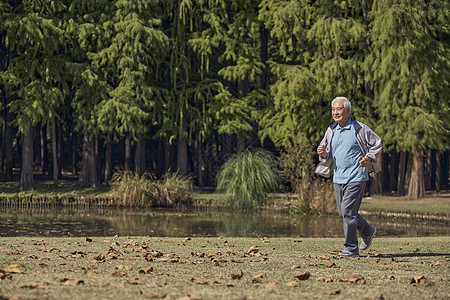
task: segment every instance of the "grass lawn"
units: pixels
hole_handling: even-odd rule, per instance
[[[396,211],[400,211],[404,212],[408,211],[415,212],[429,213],[450,214],[450,191],[444,191],[438,195],[434,194],[427,194],[426,198],[411,200],[406,197],[398,197],[377,195],[368,199],[364,199],[361,208],[367,210]]]
[[[379,299],[442,299],[450,298],[450,237],[402,238],[376,238],[370,250],[361,252],[361,258],[340,258],[335,255],[342,247],[343,239],[281,238],[206,238],[202,237],[180,238],[133,237],[49,238],[32,238],[17,237],[0,239],[0,300],[15,296],[21,299],[137,299],[153,298],[176,299]]]

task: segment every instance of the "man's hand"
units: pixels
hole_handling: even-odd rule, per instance
[[[360,164],[362,167],[366,167],[368,162],[372,161],[372,159],[371,158],[366,156],[364,157],[360,156],[359,158],[358,156],[358,160]]]
[[[319,145],[317,149],[317,151],[318,155],[319,155],[325,159],[326,159],[328,155],[327,156],[326,150],[324,145]]]

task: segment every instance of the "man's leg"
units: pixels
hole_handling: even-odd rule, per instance
[[[365,182],[351,182],[342,186],[343,192],[341,203],[341,214],[344,220],[345,246],[344,250],[348,251],[352,253],[359,253],[358,246],[358,239],[357,235],[358,227],[362,230],[365,230],[365,228],[370,228],[370,225],[359,215],[358,211],[360,207],[364,191],[365,186]]]

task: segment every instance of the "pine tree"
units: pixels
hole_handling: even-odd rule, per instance
[[[425,193],[422,153],[428,148],[443,150],[448,149],[449,127],[448,123],[449,107],[449,49],[449,42],[444,33],[448,25],[449,4],[438,1],[405,1],[385,0],[376,2],[372,14],[372,29],[370,33],[373,48],[367,62],[371,68],[372,81],[377,97],[375,107],[380,117],[380,122],[376,129],[387,146],[402,151],[411,151],[413,155],[413,166],[408,194],[410,198],[424,197]]]
[[[14,14],[3,23],[6,33],[5,44],[12,55],[7,68],[2,74],[2,78],[8,79],[5,83],[8,96],[11,100],[8,105],[8,109],[16,115],[13,123],[23,135],[23,145],[21,179],[21,186],[26,189],[34,187],[33,172],[33,132],[32,126],[58,117],[59,110],[63,102],[64,95],[67,91],[67,86],[63,82],[65,61],[60,52],[63,32],[59,26],[58,18],[65,9],[64,4],[60,1],[24,1],[18,2],[17,7],[12,7]]]

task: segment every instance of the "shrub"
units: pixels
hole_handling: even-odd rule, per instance
[[[160,182],[152,180],[145,174],[141,176],[133,172],[120,172],[114,174],[111,184],[111,194],[120,198],[122,206],[141,207],[151,206],[154,207],[169,207],[181,204],[188,204],[192,203],[191,185],[190,180],[179,175],[167,173]]]
[[[324,180],[317,178],[310,181],[304,181],[298,188],[298,196],[297,200],[295,204],[290,210],[290,214],[311,214],[315,215],[323,213],[329,213],[337,210],[336,208],[333,184],[330,180]]]
[[[294,193],[298,193],[304,182],[308,182],[313,178],[314,162],[314,154],[310,142],[305,139],[301,139],[300,141],[285,147],[278,158],[278,164],[280,169],[280,173],[285,183],[289,185]]]
[[[229,195],[235,207],[244,207],[248,208],[262,203],[267,199],[270,192],[274,192],[278,190],[280,182],[280,178],[276,168],[276,163],[275,159],[271,153],[262,149],[258,149],[251,151],[247,149],[244,152],[230,156],[220,169],[216,178],[218,192],[224,192]]]

